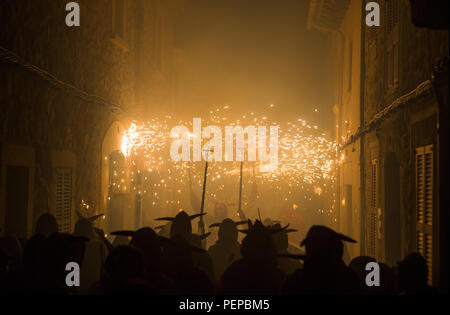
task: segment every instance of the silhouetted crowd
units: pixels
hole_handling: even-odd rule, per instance
[[[294,231],[277,224],[249,220],[238,222],[229,219],[213,224],[209,228],[218,228],[218,240],[206,250],[205,241],[209,234],[193,234],[192,229],[192,220],[201,216],[199,214],[190,216],[182,210],[173,218],[159,218],[169,223],[152,229],[147,227],[134,231],[118,231],[111,233],[115,240],[111,244],[102,230],[95,228],[94,222],[98,217],[82,218],[76,223],[74,234],[58,233],[58,221],[50,214],[44,214],[38,219],[35,235],[26,241],[9,236],[0,238],[0,290],[1,294],[112,295],[165,295],[169,294],[192,295],[226,294],[231,295],[254,295],[349,294],[362,295],[385,294],[391,295],[406,294],[435,294],[435,290],[427,285],[428,271],[424,258],[413,252],[395,266],[380,263],[380,285],[369,287],[366,283],[367,272],[366,264],[377,261],[372,257],[361,256],[353,259],[348,266],[343,261],[344,243],[355,241],[324,226],[312,226],[297,250],[288,242],[288,233]],[[80,265],[80,286],[68,286],[66,282],[69,271],[65,268],[70,261]],[[244,233],[245,237],[238,243],[238,233]]]

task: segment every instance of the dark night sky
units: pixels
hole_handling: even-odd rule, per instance
[[[176,30],[176,45],[183,50],[189,65],[183,73],[182,82],[189,94],[185,100],[190,106],[190,111],[215,108],[219,105],[226,104],[245,112],[254,111],[262,114],[272,103],[277,105],[270,116],[280,120],[296,118],[302,118],[330,129],[332,118],[331,105],[332,107],[331,88],[326,74],[330,59],[327,55],[328,35],[312,30],[306,30],[306,23],[309,1],[304,0],[190,0]],[[320,109],[316,114],[315,108]]]

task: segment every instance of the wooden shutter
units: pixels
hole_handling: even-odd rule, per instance
[[[369,250],[368,254],[372,257],[376,258],[376,249],[378,221],[377,205],[378,183],[378,160],[373,160],[371,164],[371,175],[370,194],[369,207],[370,205],[369,216]]]
[[[59,227],[59,232],[66,233],[71,233],[72,202],[72,168],[56,168],[56,217]]]
[[[416,210],[417,232],[417,250],[426,260],[428,268],[428,280],[431,285],[432,283],[432,250],[433,240],[432,236],[433,228],[433,212],[434,204],[433,200],[434,192],[434,159],[433,146],[431,145],[424,147],[416,148]]]

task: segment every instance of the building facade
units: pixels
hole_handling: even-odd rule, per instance
[[[330,72],[334,83],[332,87],[334,96],[333,113],[335,120],[335,140],[341,147],[350,136],[356,133],[360,129],[361,105],[361,52],[361,11],[362,7],[360,1],[311,1],[308,19],[308,28],[315,28],[329,34],[332,45],[330,56],[332,60],[332,68]],[[360,229],[361,223],[360,174],[360,142],[356,141],[352,146],[339,153],[341,160],[340,167],[336,174],[337,188],[334,209],[335,207],[338,228],[344,233],[356,239],[361,239]],[[348,258],[359,255],[360,250],[357,245],[347,245]]]
[[[439,245],[446,240],[440,233],[440,212],[449,210],[439,207],[439,149],[439,120],[440,110],[439,101],[434,87],[433,71],[435,66],[449,55],[448,30],[440,30],[416,27],[412,22],[410,1],[380,1],[382,16],[382,27],[366,28],[364,35],[365,66],[364,79],[364,156],[365,216],[367,231],[365,238],[365,252],[392,265],[413,251],[418,251],[426,259],[429,271],[429,282],[440,286],[440,266],[439,259],[444,249]]]
[[[442,94],[446,96],[448,109],[448,81],[443,91],[436,88],[435,66],[443,62],[448,64],[448,27],[419,27],[413,23],[414,3],[406,0],[376,0],[380,7],[381,26],[368,27],[365,22],[367,1],[344,1],[340,2],[312,0],[310,8],[310,26],[319,28],[327,23],[326,31],[330,32],[336,50],[342,53],[334,58],[336,66],[342,65],[341,72],[336,71],[336,104],[334,108],[337,140],[341,148],[341,164],[338,172],[340,185],[338,190],[340,230],[358,239],[360,248],[350,251],[351,256],[368,255],[392,265],[413,251],[417,251],[423,255],[427,262],[429,270],[429,282],[439,287],[445,287],[442,281],[446,266],[441,263],[446,254],[443,244],[448,244],[448,226],[440,219],[446,216],[447,208],[441,207],[440,150],[442,140],[439,136],[444,116]],[[353,26],[347,29],[347,22]],[[351,92],[354,87],[357,91]]]
[[[105,212],[105,218],[97,224],[107,229],[108,218],[112,211],[108,201],[119,203],[119,199],[131,200],[127,207],[134,208],[136,197],[130,192],[116,193],[112,190],[114,162],[120,161],[121,141],[124,130],[132,119],[144,119],[152,114],[152,106],[170,106],[171,96],[173,21],[182,8],[184,1],[130,0],[77,1],[80,7],[81,26],[69,27],[65,24],[67,0],[44,0],[29,5],[28,1],[19,0],[2,3],[0,17],[3,30],[0,34],[0,133],[0,232],[24,238],[32,236],[37,218],[43,213],[50,212],[56,216],[61,232],[71,232],[77,219],[76,210],[87,216]],[[137,216],[124,215],[113,227],[131,228],[137,225]]]

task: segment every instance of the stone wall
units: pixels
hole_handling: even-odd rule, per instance
[[[108,129],[114,121],[141,118],[142,113],[157,102],[146,102],[146,95],[158,95],[167,98],[170,82],[164,78],[170,63],[171,25],[173,17],[161,1],[126,0],[125,35],[118,42],[113,32],[113,0],[78,0],[81,11],[81,27],[67,27],[65,23],[67,0],[46,0],[34,1],[32,5],[26,0],[3,1],[0,10],[0,21],[3,30],[0,34],[0,46],[12,51],[29,63],[49,72],[55,77],[87,93],[97,95],[112,103],[121,105],[124,110],[113,112],[109,107],[84,100],[52,85],[23,67],[0,60],[2,72],[0,79],[0,144],[17,144],[33,148],[36,152],[34,189],[33,193],[34,219],[41,213],[51,211],[51,185],[54,174],[51,159],[53,151],[68,151],[74,154],[76,161],[74,196],[76,209],[83,199],[92,205],[91,210],[95,211],[100,202],[101,184],[102,141]],[[159,45],[165,46],[160,50],[164,65],[158,70],[155,65],[155,52]],[[156,42],[154,27],[164,28]],[[158,15],[162,21],[160,26],[152,22]],[[157,86],[155,77],[162,82]]]
[[[386,8],[388,0],[379,1],[381,9],[381,27],[376,27],[366,28],[365,48],[366,52],[365,60],[366,68],[365,111],[365,122],[370,121],[374,115],[393,102],[394,100],[416,88],[419,84],[431,78],[431,74],[438,61],[449,54],[449,50],[448,31],[424,29],[415,27],[411,21],[410,5],[408,0],[397,0],[398,4],[399,42],[399,84],[398,88],[392,91],[387,91],[385,87],[387,36],[386,23],[387,25]]]
[[[378,159],[379,165],[377,192],[377,207],[382,208],[382,230],[381,237],[377,242],[377,255],[381,259],[393,264],[397,258],[387,253],[387,248],[392,244],[387,244],[386,232],[395,234],[401,239],[401,258],[415,249],[415,190],[414,151],[416,143],[423,142],[435,143],[436,139],[427,139],[424,133],[418,134],[413,130],[418,126],[414,123],[434,117],[437,112],[438,104],[433,94],[413,102],[400,111],[395,113],[365,137],[365,156],[366,210],[367,214],[370,207],[371,190],[371,168],[370,163],[372,159]],[[365,61],[366,71],[364,120],[367,124],[374,116],[401,96],[413,90],[424,81],[430,80],[434,65],[441,59],[448,55],[448,31],[424,29],[415,27],[411,21],[409,1],[403,0],[398,0],[399,50],[399,79],[398,86],[392,90],[387,90],[385,82],[386,66],[387,32],[386,28],[387,20],[385,13],[387,1],[380,1],[382,16],[381,27],[366,29],[365,47],[366,51]],[[387,198],[386,186],[393,180],[398,182],[400,186],[399,221],[398,232],[393,233],[392,228],[386,220],[391,220],[392,216],[386,215]],[[394,157],[399,166],[399,178],[392,178],[385,172],[388,155]],[[428,125],[429,130],[435,130],[437,125]],[[367,215],[365,224],[369,224]],[[386,226],[392,230],[386,231]]]

